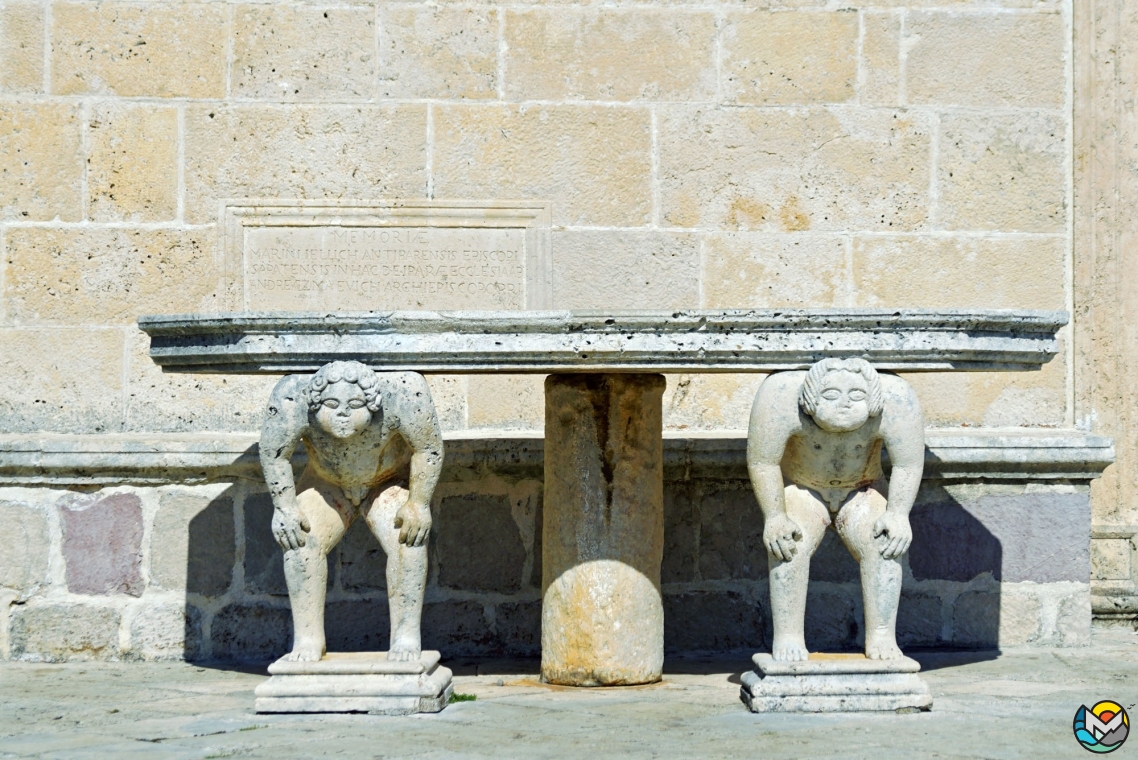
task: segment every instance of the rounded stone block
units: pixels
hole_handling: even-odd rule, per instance
[[[576,686],[628,685],[659,681],[663,663],[663,608],[659,582],[663,544],[662,397],[665,386],[664,376],[652,374],[580,374],[549,376],[546,381],[546,442],[543,538],[542,678],[545,682]]]

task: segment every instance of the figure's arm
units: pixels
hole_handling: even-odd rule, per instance
[[[787,443],[800,426],[797,401],[798,373],[781,373],[770,376],[761,384],[752,407],[748,429],[747,463],[752,486],[764,517],[764,543],[771,554],[779,560],[789,561],[797,551],[796,542],[802,538],[801,529],[786,515],[781,464]]]
[[[298,507],[291,457],[308,425],[308,409],[304,391],[306,379],[301,376],[291,375],[283,378],[272,391],[264,419],[259,445],[261,465],[274,507],[272,528],[275,537],[283,550],[295,549],[306,544],[305,533],[311,528]]]
[[[426,541],[432,524],[430,501],[441,474],[443,461],[443,442],[440,427],[429,388],[424,378],[416,373],[403,373],[392,392],[391,412],[399,418],[398,431],[412,451],[408,501],[398,511],[395,519],[400,541],[409,546],[420,546]]]
[[[907,519],[920,487],[925,456],[924,421],[919,402],[911,386],[899,377],[882,375],[884,398],[881,431],[892,465],[887,500],[886,513],[875,526],[875,536],[886,535],[887,539],[881,554],[887,559],[899,556],[908,550],[912,535]]]

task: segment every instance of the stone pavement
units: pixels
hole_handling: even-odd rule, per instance
[[[935,701],[933,711],[926,714],[752,715],[738,701],[739,677],[749,658],[668,661],[663,683],[647,687],[596,689],[545,686],[536,681],[536,661],[454,661],[456,691],[478,699],[451,704],[442,714],[398,718],[361,715],[255,715],[252,690],[265,676],[262,667],[202,666],[180,663],[0,663],[0,758],[417,757],[623,757],[904,758],[1086,758],[1070,728],[1078,706],[1110,698],[1132,709],[1138,701],[1138,636],[1126,630],[1095,631],[1091,647],[990,653],[912,653],[922,664]],[[1117,752],[1119,759],[1138,753],[1137,739]]]

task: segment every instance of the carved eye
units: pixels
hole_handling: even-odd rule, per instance
[[[352,399],[349,403],[349,407],[353,409],[357,409],[361,408],[365,406],[365,401],[357,399]]]
[[[327,398],[322,401],[323,406],[332,409],[336,409],[339,405],[339,400],[332,398]]]
[[[866,398],[866,394],[864,391],[857,389],[850,391],[850,399],[854,401],[861,401]]]
[[[823,398],[830,401],[834,401],[839,399],[841,395],[840,391],[836,389],[827,389],[821,394]]]

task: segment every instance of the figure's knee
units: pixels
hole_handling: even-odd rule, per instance
[[[871,486],[858,492],[842,506],[835,520],[835,529],[855,558],[860,562],[864,559],[880,559],[880,555],[875,546],[875,526],[878,519],[885,513],[887,504],[884,494]]]

